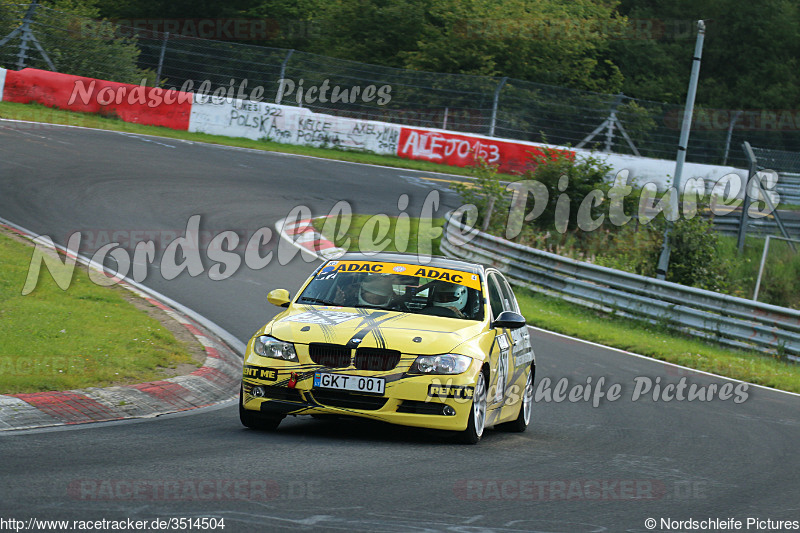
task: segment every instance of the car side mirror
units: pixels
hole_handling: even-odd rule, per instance
[[[511,311],[502,311],[492,324],[492,327],[497,328],[517,329],[526,326],[526,321],[525,317],[518,313]]]
[[[274,305],[281,307],[288,307],[291,301],[291,296],[288,290],[284,289],[274,289],[268,293],[267,298],[268,302]]]

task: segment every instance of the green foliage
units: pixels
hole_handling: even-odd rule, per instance
[[[153,74],[139,68],[136,63],[140,53],[134,38],[118,37],[114,23],[99,21],[100,15],[92,0],[51,0],[42,3],[37,9],[32,27],[35,35],[58,72],[101,79],[138,84],[144,79],[152,80]],[[18,24],[25,11],[9,2],[1,2],[0,7],[0,20],[12,25]],[[50,68],[36,49],[31,44],[25,66],[50,70]],[[19,46],[19,37],[6,44],[4,48]],[[6,28],[0,27],[0,34],[6,35]],[[17,65],[8,65],[15,69]]]
[[[710,220],[697,216],[690,219],[682,218],[674,223],[669,237],[671,250],[669,267],[667,273],[667,280],[689,286],[716,291],[724,291],[727,286],[727,273],[729,269],[726,259],[719,254],[719,234],[714,229],[713,224]]]
[[[569,152],[544,147],[541,152],[531,152],[530,162],[535,168],[525,173],[523,178],[540,182],[547,188],[548,194],[547,204],[541,215],[531,223],[541,230],[555,229],[560,233],[569,230],[575,230],[579,224],[578,219],[584,199],[594,191],[607,191],[606,179],[612,168],[596,156],[576,157]],[[602,204],[597,205],[593,202],[590,208],[591,218],[596,219],[599,215]],[[564,194],[569,200],[568,205],[558,201]],[[565,214],[564,205],[568,210]],[[561,211],[558,204],[562,205]]]
[[[794,252],[786,241],[771,240],[759,291],[758,301],[791,308],[800,309],[800,252]],[[750,236],[746,240],[742,255],[738,255],[736,237],[724,237],[720,239],[719,253],[728,259],[729,267],[729,293],[749,299],[753,296],[759,267],[765,244],[765,238]]]
[[[670,2],[642,2],[634,0],[622,0],[619,7],[620,13],[641,24],[653,22],[652,32],[643,32],[635,38],[611,42],[612,54],[625,76],[623,90],[628,96],[678,103],[685,98],[691,64],[688,58],[693,48],[696,35],[695,21],[702,19],[708,20],[698,92],[698,103],[710,107],[733,109],[794,109],[800,96],[800,31],[800,8],[795,0],[765,0],[761,2],[742,0],[681,0]]]
[[[605,30],[625,23],[615,15],[615,2],[584,0],[565,2],[554,0],[539,0],[534,9],[525,0],[438,0],[428,3],[422,37],[414,48],[403,51],[407,67],[422,70],[495,76],[505,76],[593,91],[618,92],[623,81],[621,73],[607,53],[609,35]]]
[[[660,253],[663,238],[663,234],[649,225],[643,226],[633,221],[612,232],[606,229],[605,238],[589,245],[595,250],[596,264],[649,277],[655,277],[658,254]]]
[[[731,256],[720,253],[720,237],[710,220],[696,216],[690,219],[682,218],[674,222],[670,234],[671,255],[667,275],[667,281],[714,291],[726,292],[731,282]],[[639,224],[634,221],[615,230],[608,239],[599,246],[596,242],[590,245],[598,249],[596,263],[605,266],[654,278],[663,243],[663,235],[666,222],[661,215],[646,225]]]
[[[323,2],[316,14],[316,31],[320,37],[312,42],[309,51],[344,59],[366,62],[395,67],[404,67],[402,56],[397,52],[415,48],[419,40],[424,38],[422,30],[425,24],[427,0],[376,0],[371,1]]]

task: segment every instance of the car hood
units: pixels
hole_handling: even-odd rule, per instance
[[[484,326],[482,322],[381,310],[375,309],[295,305],[277,317],[265,327],[264,333],[281,340],[303,344],[316,343],[325,343],[358,347],[377,347],[396,350],[408,354],[427,355],[447,353],[482,332]]]

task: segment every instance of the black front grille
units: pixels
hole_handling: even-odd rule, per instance
[[[382,408],[389,399],[382,396],[373,396],[340,391],[314,390],[313,397],[318,403],[329,406],[349,409],[370,410],[377,410]]]
[[[314,363],[331,368],[344,368],[350,366],[351,356],[351,350],[345,346],[339,345],[319,343],[311,343],[309,346],[309,355]]]
[[[400,360],[401,356],[400,352],[396,350],[388,350],[376,348],[359,348],[356,352],[354,363],[355,367],[360,370],[385,371],[391,370],[396,367]]]
[[[265,391],[264,399],[271,399],[298,402],[303,402],[300,392],[296,389],[291,389],[286,387],[270,386],[264,386],[262,387]]]

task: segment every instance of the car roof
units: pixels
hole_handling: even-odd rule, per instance
[[[463,271],[473,274],[483,274],[484,269],[482,265],[440,256],[429,256],[430,261],[423,264],[418,254],[391,253],[373,253],[367,254],[356,252],[350,252],[339,257],[335,260],[346,261],[367,261],[412,264],[417,264],[423,267],[440,268]]]

